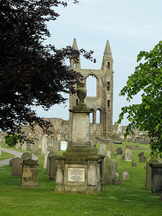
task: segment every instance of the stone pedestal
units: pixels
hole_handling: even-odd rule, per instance
[[[86,143],[89,144],[89,139],[90,141],[89,136],[90,132],[89,129],[90,131],[89,124],[89,119],[86,112],[84,111],[79,113],[77,112],[73,113],[73,117],[72,132],[72,143],[74,143],[76,145],[85,145]]]
[[[95,148],[83,146],[80,147],[72,146],[70,150],[69,150],[61,157],[57,157],[55,158],[57,162],[56,183],[56,191],[59,192],[73,192],[90,193],[94,193],[102,190],[102,174],[103,160],[104,156],[98,155],[97,156],[97,151]]]
[[[157,193],[162,193],[162,163],[152,163],[150,164],[151,168],[151,188],[152,192]]]
[[[26,160],[24,160],[22,166],[22,186],[31,187],[37,186],[38,184],[37,179],[38,171],[37,167],[38,169],[38,162],[34,160],[30,159]]]
[[[91,146],[90,137],[89,117],[90,109],[85,105],[84,100],[86,96],[86,90],[84,80],[81,80],[77,87],[77,94],[79,101],[77,105],[71,110],[72,114],[71,142],[68,146],[68,150],[60,157],[56,156],[55,159],[57,168],[56,173],[56,191],[61,192],[73,192],[92,193],[96,192],[101,191],[102,187],[102,175],[103,159],[105,157],[97,154],[97,149]]]

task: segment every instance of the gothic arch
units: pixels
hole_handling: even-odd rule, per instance
[[[87,96],[90,97],[96,97],[97,95],[97,83],[98,81],[96,76],[92,74],[89,74],[86,78],[86,82]]]
[[[102,118],[102,113],[101,109],[97,109],[96,112],[96,124],[101,124]]]

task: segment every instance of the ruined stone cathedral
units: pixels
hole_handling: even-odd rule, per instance
[[[112,122],[113,108],[113,60],[110,45],[107,40],[103,56],[102,64],[100,69],[83,69],[82,70],[80,60],[77,64],[72,61],[70,63],[72,68],[83,75],[86,88],[87,88],[87,95],[84,102],[85,102],[87,106],[90,110],[89,119],[89,136],[92,144],[96,144],[96,138],[107,138],[111,137],[111,135],[113,128]],[[53,132],[49,135],[44,134],[40,127],[38,125],[33,132],[28,126],[24,128],[26,135],[34,140],[35,145],[32,145],[32,150],[42,149],[40,150],[45,153],[47,150],[47,146],[52,149],[59,150],[61,142],[71,142],[72,134],[72,124],[73,114],[71,111],[69,120],[65,120],[60,118],[44,118],[52,123],[51,129],[49,129]],[[69,107],[72,111],[74,106],[75,107],[79,101],[77,96],[78,95],[74,94],[69,96]],[[95,81],[95,88],[93,88],[94,94],[92,95],[88,93],[88,87],[87,83],[89,78],[93,78]],[[75,38],[72,47],[75,49],[79,49]],[[90,82],[89,88],[93,87]],[[81,124],[81,121],[78,120],[78,124]]]
[[[76,71],[82,74],[85,79],[85,85],[86,83],[88,78],[92,76],[96,79],[96,94],[92,96],[87,95],[86,99],[85,100],[86,105],[91,109],[90,118],[90,133],[91,137],[96,137],[94,136],[100,137],[100,136],[104,137],[108,137],[110,134],[112,130],[112,126],[113,106],[113,60],[110,45],[108,40],[106,44],[103,56],[102,64],[100,69],[82,69],[81,66],[80,59],[77,64],[72,61],[69,63],[71,63],[71,67]],[[78,102],[78,100],[77,95],[70,95],[69,104],[70,109],[74,109],[73,108]],[[76,40],[74,38],[72,48],[78,50],[78,46]],[[72,120],[72,113],[70,113],[70,123]]]

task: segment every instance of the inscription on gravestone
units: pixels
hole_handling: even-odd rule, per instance
[[[68,181],[71,182],[85,182],[85,168],[68,168]]]

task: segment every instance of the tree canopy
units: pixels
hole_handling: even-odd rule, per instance
[[[61,94],[63,92],[74,92],[74,84],[79,81],[80,75],[65,64],[65,60],[68,58],[73,58],[77,61],[80,53],[84,55],[87,58],[91,58],[91,52],[87,52],[83,49],[79,51],[74,50],[69,46],[62,49],[56,49],[55,44],[51,45],[45,45],[44,41],[50,36],[47,26],[47,21],[54,21],[59,15],[56,11],[57,6],[66,6],[68,1],[48,0],[0,0],[0,83],[0,129],[7,132],[12,133],[19,132],[21,125],[37,123],[41,126],[46,126],[45,122],[35,114],[31,107],[32,105],[41,106],[46,109],[57,103],[61,103],[65,100]],[[78,2],[74,0],[73,3]]]
[[[119,119],[120,123],[126,113],[127,117],[130,123],[127,128],[127,133],[137,127],[140,130],[148,132],[150,139],[152,149],[152,153],[162,153],[162,40],[150,51],[142,51],[138,54],[137,59],[138,64],[134,72],[131,76],[130,75],[126,84],[121,91],[121,96],[127,96],[127,101],[131,101],[136,94],[141,93],[141,104],[135,104],[123,107]]]

